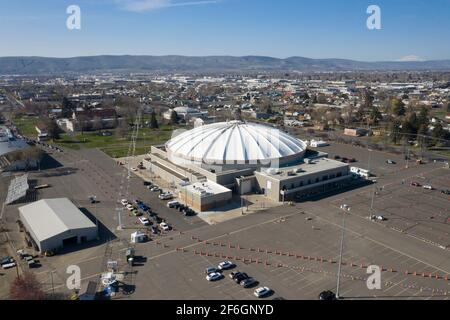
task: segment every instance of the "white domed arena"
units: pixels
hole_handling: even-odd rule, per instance
[[[195,165],[206,167],[211,165],[228,169],[248,166],[257,167],[277,167],[299,162],[303,159],[306,149],[306,143],[279,130],[270,126],[240,121],[230,121],[202,126],[183,133],[175,137],[166,144],[166,150],[169,158],[172,162],[181,166],[188,166]]]
[[[156,177],[163,180],[177,190],[178,200],[199,212],[209,211],[230,205],[233,200],[233,194],[241,195],[255,193],[272,201],[279,202],[301,200],[347,186],[353,178],[348,164],[328,159],[328,154],[308,149],[305,142],[273,127],[256,123],[240,121],[230,121],[201,126],[194,129],[176,134],[164,145],[152,147],[143,165]]]

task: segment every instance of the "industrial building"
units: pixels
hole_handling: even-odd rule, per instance
[[[201,211],[224,205],[231,201],[233,193],[240,195],[254,193],[264,194],[270,200],[279,202],[287,200],[304,199],[311,196],[345,186],[352,178],[348,164],[329,159],[326,154],[307,150],[306,143],[276,128],[251,122],[231,121],[201,126],[180,134],[161,146],[152,147],[144,165],[153,173],[171,184],[179,187],[179,199]]]
[[[97,239],[98,235],[98,229],[96,225],[67,198],[61,198],[59,199],[45,199],[20,207],[19,212],[20,219],[26,231],[33,240],[40,252],[52,251],[64,248],[64,247],[88,242]]]

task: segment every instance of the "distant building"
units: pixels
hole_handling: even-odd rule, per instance
[[[93,109],[78,109],[72,113],[72,119],[70,119],[66,122],[66,126],[68,131],[77,131],[86,130],[84,131],[95,130],[112,129],[117,126],[118,120],[117,114],[115,109],[111,108],[97,108]]]
[[[188,121],[193,118],[204,118],[208,116],[208,112],[204,112],[194,108],[186,107],[176,107],[175,109],[169,110],[163,114],[164,119],[169,120],[171,119],[172,112],[175,111],[180,119],[183,120]]]
[[[39,122],[35,127],[35,128],[37,132],[37,140],[40,141],[44,141],[48,140],[49,137],[48,136],[47,127],[45,123],[41,122]]]
[[[357,128],[359,129],[354,129],[346,128],[344,131],[344,135],[355,137],[359,137],[363,136],[367,134],[367,130],[365,129]]]

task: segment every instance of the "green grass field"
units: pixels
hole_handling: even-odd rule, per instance
[[[82,135],[80,132],[72,133],[62,133],[59,139],[53,143],[63,148],[78,150],[82,148],[97,148],[114,158],[124,157],[128,155],[132,132],[130,129],[126,137],[120,137],[115,130],[106,130],[112,132],[112,136],[103,136],[96,132],[84,132]],[[135,154],[138,155],[148,153],[152,145],[162,144],[170,139],[174,130],[179,129],[190,129],[193,127],[185,126],[179,126],[161,125],[159,129],[140,128],[138,137],[136,143],[136,147]],[[33,138],[36,138],[37,133],[35,127],[39,121],[39,117],[21,117],[14,120],[15,124],[23,135]]]
[[[39,121],[39,117],[20,117],[22,118],[18,118],[14,119],[14,123],[17,127],[18,129],[24,136],[31,137],[35,138],[37,134],[35,127]]]

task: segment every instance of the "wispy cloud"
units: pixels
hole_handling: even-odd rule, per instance
[[[199,0],[195,1],[183,0],[115,0],[124,10],[138,12],[150,11],[170,7],[189,6],[201,5],[217,3],[221,0]]]

